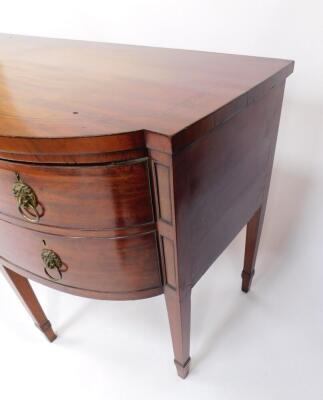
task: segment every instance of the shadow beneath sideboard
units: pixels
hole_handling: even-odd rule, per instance
[[[82,303],[78,309],[72,314],[68,317],[64,319],[62,323],[57,326],[57,333],[60,335],[64,334],[67,331],[80,320],[89,312],[95,307],[95,303],[86,299],[86,302]]]

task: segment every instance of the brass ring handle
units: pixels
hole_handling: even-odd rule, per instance
[[[28,221],[34,223],[38,223],[40,219],[40,215],[37,209],[31,204],[30,203],[27,207],[25,206],[18,205],[18,209],[21,215]]]
[[[53,280],[57,281],[62,279],[62,273],[61,268],[63,264],[63,263],[59,255],[52,250],[46,248],[42,250],[41,257],[44,264],[44,271],[49,278]],[[58,274],[58,277],[54,277],[50,271],[54,271],[52,270],[57,270]]]
[[[57,269],[59,276],[60,277],[55,277],[53,276],[49,273],[47,268],[45,267],[44,266],[44,271],[45,273],[51,280],[58,281],[62,279],[62,272],[58,269]]]
[[[21,215],[28,221],[34,223],[38,223],[40,219],[40,214],[37,209],[39,203],[36,195],[32,188],[23,182],[18,173],[16,175],[16,181],[13,186],[12,191],[17,200],[18,209]]]

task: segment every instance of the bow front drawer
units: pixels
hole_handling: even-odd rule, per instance
[[[73,292],[73,288],[82,291],[80,295],[92,297],[99,297],[106,293],[113,297],[123,293],[125,298],[131,298],[135,296],[145,297],[145,292],[161,288],[161,278],[158,258],[156,232],[152,231],[140,234],[135,234],[122,237],[69,237],[58,235],[46,234],[30,229],[19,227],[0,220],[0,254],[1,262],[17,268],[19,273],[48,284],[60,290]]]
[[[43,225],[86,230],[103,230],[130,227],[149,223],[154,221],[147,159],[139,159],[119,163],[93,166],[49,166],[6,162],[0,161],[0,213],[10,217],[22,219]]]

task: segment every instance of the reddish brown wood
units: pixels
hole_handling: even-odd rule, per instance
[[[205,132],[225,121],[283,81],[293,71],[293,61],[182,50],[39,38],[9,35],[0,35],[0,57],[1,61],[0,82],[2,122],[0,128],[0,152],[6,150],[11,143],[9,136],[15,141],[15,145],[23,149],[27,138],[34,138],[28,142],[29,153],[44,153],[42,147],[54,147],[49,152],[69,153],[76,137],[85,137],[89,148],[96,153],[105,152],[102,146],[99,151],[88,142],[88,136],[110,135],[127,132],[138,132],[138,134],[125,136],[126,140],[142,139],[142,131],[164,134],[164,143],[167,147],[167,138],[171,138],[171,145],[167,150],[179,148],[195,140]],[[115,151],[130,149],[131,144],[120,148],[119,138],[106,137],[105,141],[108,151],[112,151],[111,142]],[[47,140],[53,138],[64,138],[61,147]],[[149,147],[154,147],[158,137],[153,136]],[[79,153],[84,151],[88,154],[89,150],[82,146]]]
[[[36,325],[44,334],[51,343],[56,339],[56,335],[53,331],[50,323],[42,309],[38,301],[30,284],[27,279],[7,268],[1,267],[4,275],[17,294],[23,304],[27,310],[30,314]]]
[[[168,209],[174,209],[170,223],[164,220],[162,212],[158,214],[158,230],[160,235],[164,266],[164,280],[167,284],[165,293],[173,338],[175,357],[181,357],[175,365],[180,366],[179,374],[184,375],[188,372],[183,366],[183,357],[189,360],[189,353],[182,351],[188,348],[186,335],[178,328],[185,326],[188,333],[189,318],[183,311],[189,312],[189,296],[184,306],[181,293],[187,293],[198,281],[236,235],[248,222],[257,209],[261,209],[261,222],[263,218],[268,191],[284,90],[284,85],[280,85],[232,118],[229,122],[212,130],[206,135],[171,158],[161,157],[155,150],[149,155],[156,160],[154,165],[162,165],[170,171],[169,179],[165,179],[166,174],[154,174],[155,180],[157,203],[166,202]],[[245,271],[254,266],[257,247],[261,232],[261,223],[257,225],[258,229],[254,238],[255,223],[250,221],[247,238]],[[243,272],[245,285],[247,275]],[[249,254],[253,254],[251,264]],[[170,224],[171,229],[164,228]],[[176,275],[176,284],[173,283]]]
[[[158,202],[159,206],[158,213],[161,219],[167,223],[172,224],[172,207],[171,203],[170,182],[170,172],[169,167],[155,162],[155,168],[156,178],[159,183],[159,187],[162,187],[159,191],[158,196],[159,201]]]
[[[56,288],[63,291],[67,288],[75,288],[82,289],[85,296],[90,292],[106,293],[111,299],[115,293],[117,297],[122,292],[125,298],[133,296],[133,292],[141,293],[142,297],[146,297],[145,291],[162,287],[157,252],[156,233],[153,231],[130,236],[107,238],[103,237],[81,238],[75,238],[67,236],[59,236],[40,233],[36,231],[25,229],[0,221],[0,253],[2,259],[20,268],[22,272],[26,270],[43,279],[48,279],[44,269],[44,265],[41,258],[41,253],[44,248],[49,248],[59,255],[64,264],[62,271],[62,279],[56,282]],[[20,251],[16,251],[18,242]],[[58,276],[54,270],[53,275]]]
[[[247,293],[250,288],[255,271],[255,266],[257,255],[264,219],[272,171],[273,164],[278,131],[281,111],[281,106],[279,107],[283,99],[283,90],[281,90],[281,100],[277,102],[277,107],[273,110],[275,110],[269,125],[267,130],[271,129],[271,145],[269,149],[267,165],[266,169],[267,171],[265,179],[264,178],[263,195],[261,205],[252,217],[247,224],[246,235],[245,255],[244,260],[244,265],[242,273],[242,291]]]
[[[242,290],[248,291],[253,274],[265,211],[286,77],[293,71],[293,61],[180,50],[0,35],[0,254],[6,273],[20,288],[19,292],[28,303],[40,326],[48,328],[46,319],[35,305],[36,301],[26,277],[67,293],[101,299],[139,299],[165,293],[177,371],[182,378],[187,376],[189,368],[191,290],[239,231],[247,224],[247,235]],[[17,171],[26,184],[33,188],[44,211],[38,224],[33,224],[22,219],[11,191],[15,178]],[[44,272],[40,255],[44,245],[59,254],[63,262],[62,281],[54,282]]]
[[[161,244],[163,249],[164,258],[165,270],[165,282],[170,286],[174,288],[176,288],[177,284],[177,280],[176,265],[175,256],[174,245],[172,240],[168,239],[166,235],[164,235],[163,237],[162,235],[162,240]]]
[[[186,378],[189,372],[190,362],[190,336],[191,302],[191,290],[189,289],[185,291],[177,291],[167,285],[165,288],[165,297],[171,331],[174,353],[175,357],[174,361],[178,374],[181,378]]]
[[[8,162],[0,162],[0,213],[14,218],[23,219],[17,208],[17,202],[12,192],[13,185],[16,180],[16,173],[19,173],[21,179],[33,189],[41,205],[39,209],[42,214],[38,225],[53,226],[86,230],[105,230],[130,227],[154,222],[152,199],[150,188],[148,164],[147,158],[128,161],[122,161],[117,164],[109,164],[97,166],[45,166],[30,164],[23,164]]]
[[[145,147],[145,135],[143,131],[112,135],[110,136],[96,136],[95,139],[87,137],[59,138],[35,138],[14,137],[0,136],[0,158],[6,160],[12,161],[13,160],[41,164],[59,164],[68,165],[101,163],[135,159],[147,156],[147,151]]]
[[[196,284],[206,271],[245,225],[264,202],[269,185],[268,179],[272,166],[272,159],[275,146],[284,89],[282,85],[275,88],[258,102],[252,104],[225,124],[215,129],[201,139],[185,149],[174,158],[174,173],[175,207],[178,241],[177,245],[181,250],[187,260],[185,268],[185,280],[189,286]]]
[[[176,211],[177,189],[181,191],[182,185],[174,186],[174,172],[173,159],[158,152],[153,151],[149,154],[153,159],[154,171],[153,175],[155,192],[155,199],[157,206],[158,230],[160,238],[159,242],[162,259],[163,273],[165,286],[164,290],[173,345],[175,359],[174,360],[178,374],[181,378],[185,378],[189,374],[190,358],[190,331],[191,309],[191,285],[187,285],[186,277],[189,271],[186,257],[181,252],[182,248],[178,246],[179,241],[176,229],[179,226],[176,220],[177,216]],[[182,182],[187,182],[184,178]]]
[[[254,274],[255,270],[254,270],[260,238],[261,234],[263,221],[264,219],[265,207],[260,207],[248,223],[247,225],[246,238],[245,254],[244,263],[244,267],[242,273],[242,291],[247,293],[249,291]]]

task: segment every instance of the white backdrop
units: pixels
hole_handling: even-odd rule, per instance
[[[139,302],[100,302],[76,298],[34,285],[46,312],[60,336],[54,344],[48,345],[35,329],[5,281],[0,278],[0,377],[0,397],[7,398],[55,399],[59,398],[98,399],[154,399],[176,398],[272,400],[289,399],[322,399],[323,327],[323,210],[323,4],[322,0],[268,0],[258,1],[176,0],[60,1],[12,0],[1,3],[0,24],[1,32],[213,51],[295,59],[295,73],[288,79],[266,220],[252,292],[246,296],[239,292],[244,237],[242,232],[193,291],[192,352],[193,363],[191,375],[185,382],[177,379],[172,362],[171,346],[163,297]]]

